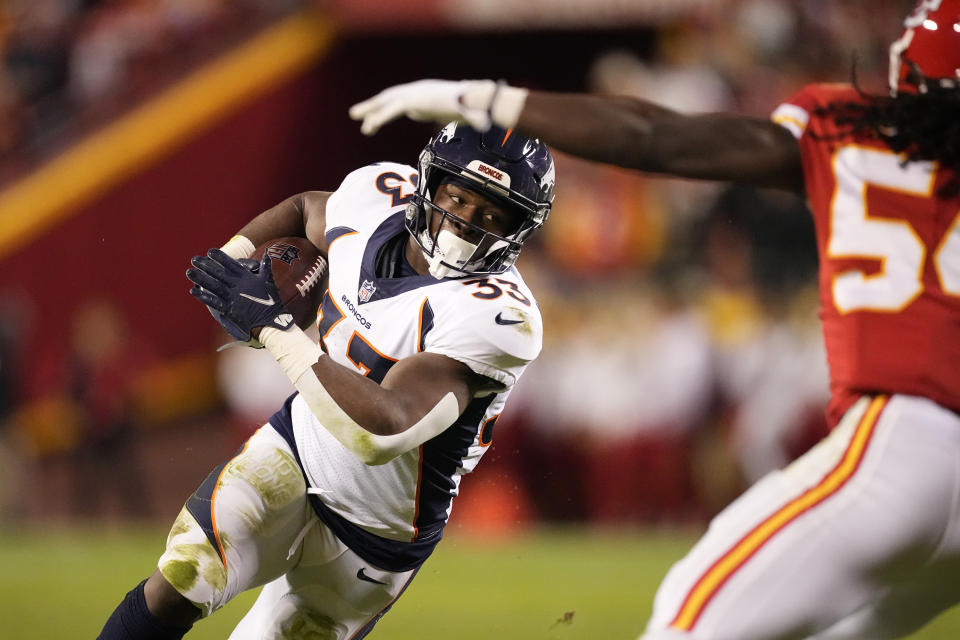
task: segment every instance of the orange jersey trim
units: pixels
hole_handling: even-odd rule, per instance
[[[211,523],[218,548],[225,570],[227,569],[227,562],[225,550],[222,543],[216,521],[215,509],[217,489],[219,488],[221,481],[223,475],[230,463],[244,453],[249,444],[249,438],[244,444],[241,450],[228,463],[224,465],[220,472],[214,485],[213,491],[211,493],[210,507]]]
[[[791,501],[759,524],[713,564],[692,588],[669,627],[685,631],[692,630],[705,609],[726,582],[762,547],[796,518],[836,493],[855,473],[863,459],[881,413],[890,398],[881,395],[874,398],[857,426],[850,443],[839,462],[818,484]]]
[[[330,250],[330,249],[335,242],[340,239],[348,236],[355,235],[359,233],[358,231],[349,231],[338,236],[328,243],[327,248],[328,255]]]
[[[424,310],[428,302],[428,298],[425,298],[421,304],[418,316],[417,345],[417,351],[418,353],[423,351],[423,330]]]

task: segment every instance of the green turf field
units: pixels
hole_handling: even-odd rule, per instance
[[[415,640],[438,638],[457,640],[497,640],[634,639],[648,616],[656,586],[669,564],[685,551],[695,534],[642,533],[605,535],[566,531],[544,531],[507,541],[488,541],[449,534],[405,594],[369,637],[376,639]],[[131,586],[151,572],[162,546],[165,532],[161,529],[101,533],[75,531],[54,533],[32,531],[0,534],[0,617],[3,637],[19,640],[93,639],[111,610]],[[199,625],[188,637],[192,640],[224,639],[253,598],[247,594]],[[915,636],[911,640],[955,640],[960,637],[960,611],[954,611]]]

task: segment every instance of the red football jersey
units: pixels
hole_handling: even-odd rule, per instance
[[[819,282],[822,320],[831,381],[830,421],[834,424],[860,393],[898,393],[924,396],[955,411],[960,411],[960,197],[937,198],[938,189],[956,173],[931,162],[903,163],[903,156],[895,153],[878,140],[865,136],[855,137],[836,126],[831,117],[816,112],[834,101],[863,101],[862,97],[849,85],[809,85],[774,111],[773,120],[788,128],[798,139],[802,156],[807,197],[814,216],[820,261]]]

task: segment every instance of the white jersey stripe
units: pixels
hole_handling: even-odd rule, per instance
[[[779,105],[770,118],[776,123],[788,129],[797,139],[801,138],[809,122],[809,113],[801,107],[791,104],[786,103]]]

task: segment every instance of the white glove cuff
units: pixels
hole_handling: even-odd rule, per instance
[[[495,124],[508,129],[516,126],[530,90],[500,84],[492,97],[492,101],[490,105],[490,117]]]
[[[489,79],[481,81],[464,81],[466,88],[461,95],[460,100],[462,106],[465,111],[482,112],[486,114],[487,118],[495,124],[504,128],[511,128],[515,126],[525,103],[529,90],[510,86],[503,83],[496,83]]]
[[[240,235],[234,235],[227,243],[221,247],[222,251],[232,258],[236,260],[248,258],[253,254],[256,248],[248,238]]]
[[[459,89],[460,93],[458,98],[460,105],[464,110],[486,112],[489,108],[497,90],[497,84],[491,80],[482,80],[474,81],[466,80],[461,82]],[[458,87],[452,83],[452,88],[456,91]]]
[[[315,364],[324,353],[321,347],[302,331],[295,327],[284,331],[271,327],[262,327],[258,340],[269,350],[291,382],[296,383],[299,378]]]

